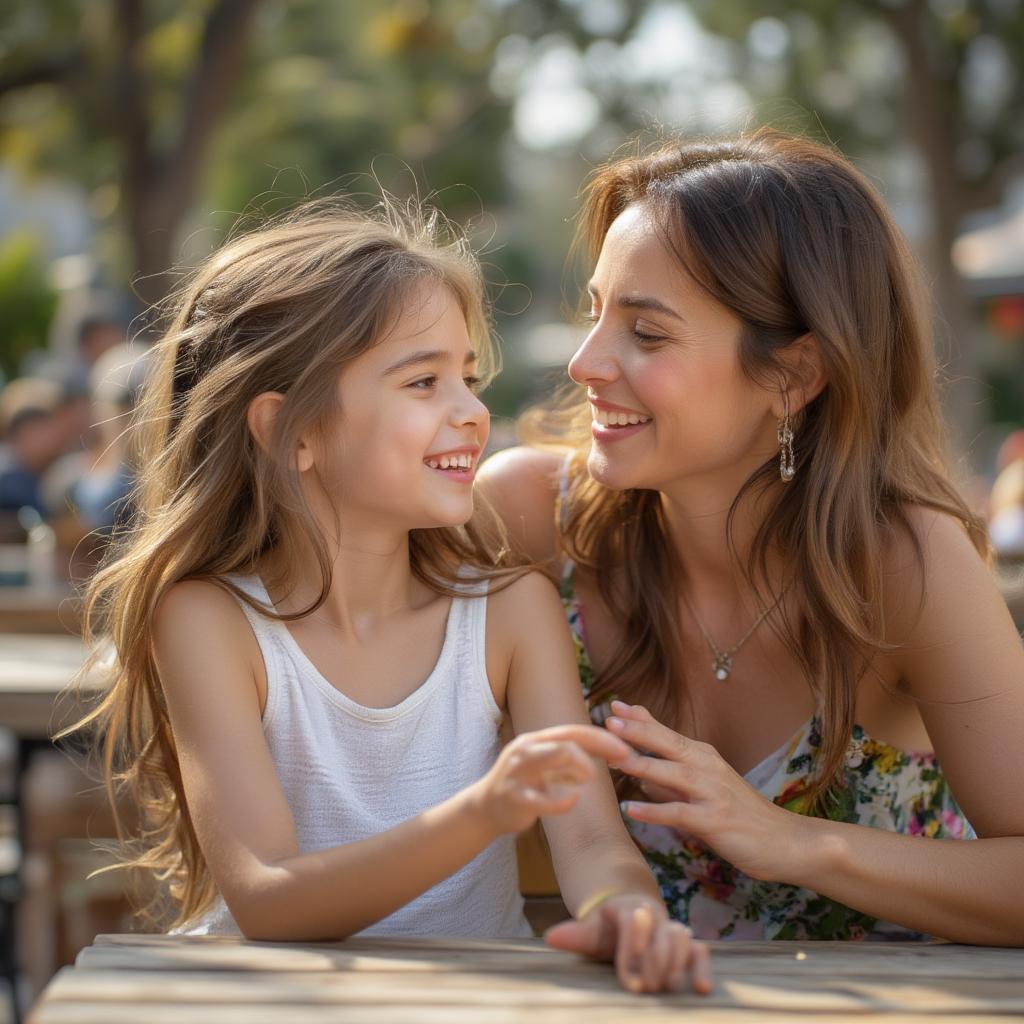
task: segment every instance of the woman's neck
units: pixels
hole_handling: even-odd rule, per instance
[[[774,497],[770,489],[755,489],[741,498],[731,522],[731,547],[729,543],[729,512],[735,499],[736,490],[716,486],[696,487],[689,483],[670,486],[661,491],[662,511],[668,534],[692,590],[747,590],[741,569],[747,565],[757,532],[764,521]],[[769,572],[776,563],[781,573],[781,564],[769,557]]]

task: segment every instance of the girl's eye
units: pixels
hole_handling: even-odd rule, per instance
[[[475,393],[479,392],[483,386],[483,380],[479,377],[470,375],[465,377],[464,376],[464,381],[468,388]]]
[[[433,388],[437,382],[437,378],[434,374],[424,377],[410,383],[409,387],[422,390],[428,390]]]

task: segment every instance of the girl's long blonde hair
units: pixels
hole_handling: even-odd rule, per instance
[[[745,564],[741,564],[732,537],[733,516],[743,496],[778,479],[778,458],[770,459],[748,479],[729,510],[728,546],[764,608],[779,599],[784,582],[769,579],[768,553],[781,552],[799,613],[770,616],[820,702],[820,770],[807,797],[814,804],[840,776],[854,720],[856,688],[873,653],[885,649],[881,601],[883,550],[895,527],[916,538],[906,516],[909,505],[939,510],[961,521],[982,557],[990,556],[986,529],[951,484],[925,303],[908,247],[872,187],[841,155],[809,141],[765,129],[749,135],[714,142],[669,143],[646,155],[617,160],[597,170],[587,187],[576,240],[593,266],[612,222],[630,203],[642,203],[651,211],[669,249],[692,278],[743,322],[739,356],[744,373],[769,388],[785,373],[777,354],[810,331],[817,340],[829,383],[795,420],[796,473],[760,526]],[[591,692],[593,703],[612,696],[647,705],[658,719],[674,724],[686,695],[687,670],[678,641],[678,600],[685,581],[663,521],[660,494],[649,490],[611,491],[589,477],[586,468],[591,418],[585,397],[576,388],[560,408],[532,410],[522,421],[526,441],[574,446],[569,491],[560,511],[566,553],[594,576],[603,599],[623,624],[623,642]]]
[[[168,329],[156,349],[134,428],[141,433],[135,515],[115,538],[106,561],[87,586],[84,635],[92,651],[108,640],[116,653],[112,685],[96,708],[62,735],[84,729],[98,754],[121,840],[121,866],[140,870],[163,883],[143,910],[153,923],[178,925],[205,911],[216,893],[190,820],[173,736],[153,654],[153,613],[164,593],[179,580],[203,578],[229,590],[264,614],[292,620],[315,610],[327,596],[332,579],[329,550],[306,503],[290,456],[302,434],[321,425],[336,406],[336,383],[343,368],[387,334],[413,291],[426,281],[448,286],[462,308],[484,381],[495,373],[497,361],[479,266],[466,240],[435,212],[385,201],[369,212],[337,200],[306,207],[229,242],[202,266],[173,302]],[[416,577],[438,592],[454,594],[459,566],[471,565],[482,577],[511,576],[497,530],[492,534],[478,519],[465,528],[413,530],[410,535],[410,564]],[[297,536],[312,542],[322,575],[321,595],[308,609],[285,616],[256,604],[223,577],[254,572],[272,547],[276,566],[292,565]],[[247,407],[254,397],[269,390],[284,394],[269,452],[254,442],[247,425]],[[125,801],[138,816],[138,828],[127,828],[117,809]]]

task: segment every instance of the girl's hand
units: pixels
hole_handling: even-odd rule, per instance
[[[688,739],[656,721],[645,708],[612,701],[613,715],[603,723],[612,732],[649,755],[641,754],[635,748],[624,761],[615,763],[616,768],[637,779],[650,801],[626,801],[623,812],[636,821],[670,826],[696,837],[748,876],[758,880],[787,881],[794,872],[800,841],[808,827],[808,819],[777,806],[749,785],[721,756],[713,746]]]
[[[545,941],[554,948],[570,951],[605,961],[614,961],[617,975],[623,987],[632,992],[680,991],[688,980],[696,993],[705,994],[712,992],[713,984],[708,946],[692,938],[689,927],[668,919],[663,903],[638,894],[622,894],[607,898],[578,921],[562,922],[545,932]]]
[[[473,788],[474,804],[496,835],[521,831],[531,826],[538,817],[562,814],[574,807],[582,786],[596,778],[597,772],[592,756],[606,761],[619,761],[630,756],[629,745],[599,727],[581,724],[561,726],[520,734],[505,747],[492,768]]]

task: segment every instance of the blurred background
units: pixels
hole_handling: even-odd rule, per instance
[[[150,309],[233,228],[312,196],[385,187],[400,196],[417,190],[469,228],[488,265],[506,370],[488,393],[498,446],[513,440],[515,413],[558,381],[582,333],[573,321],[578,282],[565,270],[578,189],[589,171],[638,135],[649,142],[665,132],[714,135],[767,124],[835,143],[876,182],[927,267],[948,410],[967,493],[989,520],[1005,567],[1024,557],[1024,22],[1023,0],[810,0],[806,3],[693,0],[398,0],[0,0],[0,645],[1,757],[9,796],[0,845],[4,925],[0,956],[7,981],[19,977],[23,1002],[98,929],[125,927],[117,884],[86,877],[100,855],[82,837],[111,834],[100,805],[46,748],[48,684],[66,681],[76,657],[77,607],[70,584],[87,576],[129,500],[132,460],[121,429],[145,373]]]

